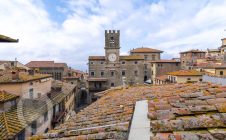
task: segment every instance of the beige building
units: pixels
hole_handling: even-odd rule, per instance
[[[180,71],[176,71],[167,73],[169,81],[172,83],[186,83],[197,82],[201,82],[202,80],[202,75],[204,75],[200,72],[195,70],[178,70]]]
[[[7,91],[18,96],[22,96],[24,98],[34,99],[39,98],[47,93],[51,91],[51,86],[52,80],[51,75],[43,74],[29,74],[15,70],[7,70],[0,78],[0,89],[3,90]]]
[[[52,80],[45,79],[48,77],[42,78],[38,77],[34,74],[31,80],[31,75],[27,75],[29,79],[20,83],[17,82],[17,84],[12,82],[2,83],[0,89],[3,91],[0,91],[0,123],[1,129],[0,134],[0,138],[5,139],[13,139],[24,140],[30,136],[37,134],[44,133],[49,130],[54,128],[68,119],[73,113],[75,109],[75,102],[76,86],[72,84],[65,83],[59,82],[55,85],[48,82]],[[39,88],[38,94],[41,90],[43,94],[36,98],[36,92]],[[12,94],[5,90],[10,90],[14,92]],[[31,90],[29,89],[33,89],[33,94],[31,97]],[[13,86],[17,87],[12,90]],[[28,89],[26,90],[19,91],[22,89]],[[8,86],[12,83],[12,87]],[[21,76],[19,80],[22,80]]]
[[[210,75],[212,74],[218,76],[226,76],[226,65],[222,64],[224,65],[220,64],[211,64],[207,65],[201,66],[196,67],[196,70],[203,72],[207,73],[205,74],[210,74]]]

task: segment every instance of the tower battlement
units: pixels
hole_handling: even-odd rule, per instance
[[[116,34],[120,34],[120,30],[105,30],[105,34],[110,34],[108,33],[112,34],[110,33]]]

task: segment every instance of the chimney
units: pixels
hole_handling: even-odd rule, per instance
[[[19,71],[13,71],[11,72],[12,76],[12,80],[19,80]]]

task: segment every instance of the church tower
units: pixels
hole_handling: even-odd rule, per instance
[[[119,30],[115,31],[117,30],[105,30],[105,56],[108,64],[109,63],[117,63],[119,62],[120,48],[120,32]]]

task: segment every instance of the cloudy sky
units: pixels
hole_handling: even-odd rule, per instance
[[[127,54],[130,49],[143,46],[159,49],[164,51],[162,58],[166,58],[179,57],[178,52],[190,49],[197,49],[216,48],[220,46],[221,42],[221,38],[226,37],[226,4],[226,0],[0,0],[0,33],[21,40],[16,44],[0,44],[0,59],[5,60],[13,60],[16,58],[25,64],[31,60],[54,60],[58,62],[64,62],[76,69],[87,70],[88,55],[104,55],[104,30],[109,29],[114,29],[121,30],[121,54]]]

